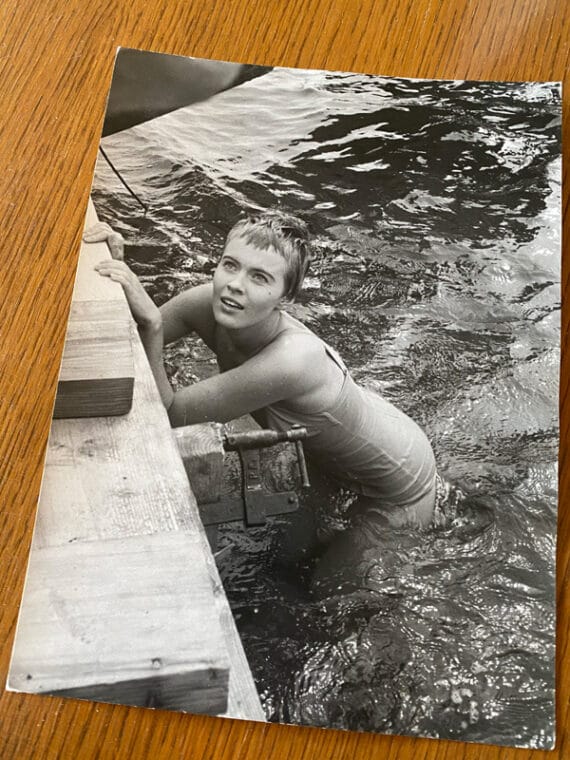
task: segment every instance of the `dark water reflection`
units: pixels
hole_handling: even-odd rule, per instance
[[[99,213],[130,238],[132,264],[158,302],[211,276],[226,231],[242,210],[277,205],[304,216],[315,235],[315,257],[305,291],[291,311],[340,351],[358,381],[382,393],[421,423],[434,445],[440,471],[450,485],[439,525],[425,534],[395,531],[364,557],[361,588],[317,602],[309,589],[314,560],[303,542],[308,524],[322,532],[343,527],[347,502],[343,495],[316,488],[295,520],[276,519],[267,530],[226,529],[224,538],[237,544],[225,569],[225,583],[269,720],[548,747],[553,739],[554,592],[559,316],[560,95],[556,85],[389,80],[357,75],[277,70],[209,101],[106,140],[107,151],[151,209],[145,218],[103,164],[99,164],[94,193]],[[195,340],[170,349],[168,360],[174,383],[182,385],[215,372],[215,361]]]

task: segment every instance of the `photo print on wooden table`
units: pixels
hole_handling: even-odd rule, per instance
[[[555,572],[560,318],[561,96],[559,83],[420,80],[331,71],[256,66],[119,49],[88,210],[28,573],[9,678],[10,689],[273,722],[539,748],[554,745]]]

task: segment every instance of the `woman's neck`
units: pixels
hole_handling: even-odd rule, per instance
[[[273,340],[280,331],[281,327],[281,310],[275,309],[271,314],[269,318],[248,327],[235,329],[226,329],[227,334],[230,338],[235,349],[248,358],[250,358],[259,352]]]

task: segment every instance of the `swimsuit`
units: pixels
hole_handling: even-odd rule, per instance
[[[385,506],[411,506],[433,491],[437,466],[429,441],[419,426],[409,417],[375,392],[358,386],[353,380],[340,356],[329,346],[303,326],[284,328],[289,332],[308,332],[321,342],[326,353],[342,370],[344,378],[341,390],[335,402],[326,408],[308,412],[290,409],[285,401],[272,404],[252,414],[263,426],[280,431],[298,424],[308,429],[308,436],[303,445],[310,459],[314,460],[338,482],[357,494],[377,499]]]

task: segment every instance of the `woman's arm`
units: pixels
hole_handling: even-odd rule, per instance
[[[133,315],[162,400],[173,427],[208,421],[225,422],[284,399],[297,398],[312,391],[322,380],[318,371],[320,352],[315,350],[315,343],[301,336],[278,340],[238,367],[175,392],[171,388],[164,366],[162,356],[164,339],[162,314],[147,294],[137,277],[123,261],[108,260],[97,264],[95,268],[101,274],[121,284]]]
[[[321,381],[319,373],[312,370],[320,363],[312,356],[315,346],[309,346],[301,338],[294,351],[289,341],[277,341],[238,367],[214,376],[176,392],[168,409],[171,424],[175,427],[199,422],[212,421],[225,422],[284,399],[298,398],[312,391]]]
[[[164,405],[168,409],[172,403],[174,395],[164,368],[162,355],[163,351],[163,333],[162,318],[159,310],[145,290],[137,277],[123,261],[111,259],[98,263],[95,268],[101,275],[121,284],[134,319],[137,324],[140,337]]]
[[[160,309],[155,305],[136,276],[122,260],[111,259],[98,263],[95,268],[101,274],[121,284],[139,331],[140,336],[163,403],[174,426],[210,421],[225,422],[283,399],[298,398],[312,391],[322,380],[318,369],[321,351],[315,351],[315,343],[302,337],[279,339],[240,366],[187,387],[175,393],[172,389],[165,371],[162,354],[165,340],[172,341],[194,330],[208,343],[214,328],[212,308],[212,284],[207,284],[193,288],[172,299]],[[100,231],[90,239],[101,239],[111,229],[105,224],[106,229]]]
[[[162,400],[167,409],[171,405],[174,395],[166,374],[162,360],[163,342],[163,330],[161,313],[136,276],[124,262],[124,238],[106,223],[99,222],[84,232],[83,239],[87,242],[107,241],[112,258],[98,263],[94,268],[99,274],[121,284],[133,317],[137,325],[140,337]]]
[[[213,334],[214,322],[212,307],[212,283],[207,283],[187,290],[172,298],[160,308],[163,327],[163,343],[168,344],[193,332],[197,333],[210,346]],[[117,232],[108,224],[104,222],[99,222],[84,231],[83,238],[86,242],[95,242],[106,241],[113,260],[123,262],[125,242],[121,234]],[[146,308],[139,314],[144,323],[148,320],[148,312]],[[99,269],[100,273],[108,276],[112,276],[104,269]],[[149,320],[156,322],[156,315],[153,311]],[[141,323],[137,315],[132,313],[140,328]],[[145,305],[149,309],[152,302],[149,297]],[[141,296],[136,298],[136,302],[142,305]],[[120,270],[116,270],[114,274],[118,274]]]

